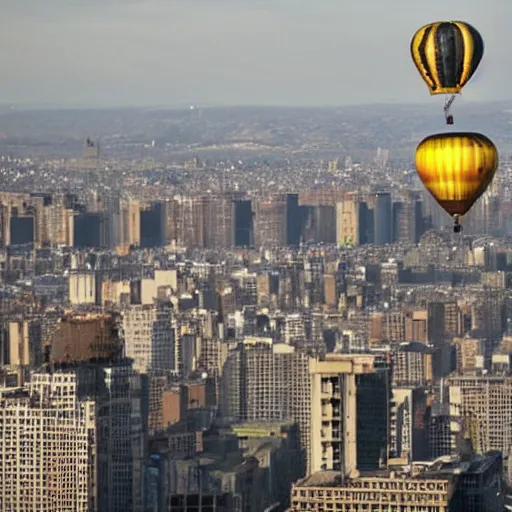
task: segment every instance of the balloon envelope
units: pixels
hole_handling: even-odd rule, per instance
[[[491,182],[498,166],[498,152],[493,142],[482,134],[466,132],[459,133],[445,133],[432,135],[424,139],[417,147],[415,161],[417,171],[424,185],[448,214],[453,215],[463,215],[468,212],[474,203],[483,193]]]
[[[483,39],[477,30],[469,24],[460,21],[452,22],[437,22],[426,25],[419,29],[414,35],[411,42],[411,52],[412,58],[419,72],[432,94],[455,94],[459,92],[474,74],[482,58],[484,49]]]

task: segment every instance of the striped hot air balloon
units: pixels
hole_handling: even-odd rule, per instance
[[[421,76],[427,85],[432,95],[440,94],[453,95],[445,100],[445,113],[448,125],[453,123],[453,118],[449,119],[449,109],[455,97],[461,90],[474,74],[483,56],[484,48],[483,39],[477,30],[468,23],[459,21],[448,22],[444,21],[432,23],[424,26],[415,33],[411,42],[411,52],[412,58]]]
[[[481,196],[491,182],[498,166],[498,152],[493,142],[482,134],[466,132],[462,133],[445,133],[432,135],[424,139],[417,148],[415,159],[416,168],[420,178],[427,189],[446,212],[454,217],[455,222],[454,231],[460,232],[459,218],[468,212],[477,199]]]

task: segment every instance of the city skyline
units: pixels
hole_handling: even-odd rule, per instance
[[[4,76],[1,103],[70,106],[173,106],[189,104],[315,106],[385,103],[435,103],[413,66],[409,53],[410,37],[421,25],[440,19],[463,19],[475,25],[484,38],[486,49],[481,65],[463,93],[464,99],[483,101],[511,98],[506,88],[507,72],[500,63],[506,62],[507,37],[505,22],[512,13],[512,5],[500,0],[491,1],[492,8],[482,11],[481,2],[456,0],[447,5],[439,0],[421,6],[399,0],[393,9],[370,0],[349,6],[328,0],[316,4],[288,0],[235,2],[228,0],[165,3],[153,0],[128,2],[58,1],[42,4],[27,0],[21,7],[19,2],[5,1],[4,19],[9,29],[0,33],[0,43],[10,51],[0,53],[0,66],[12,71]]]

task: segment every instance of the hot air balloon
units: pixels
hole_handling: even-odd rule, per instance
[[[498,166],[498,152],[493,142],[482,134],[466,132],[435,134],[427,137],[417,147],[415,159],[416,168],[420,178],[427,189],[446,212],[454,218],[454,232],[460,232],[462,228],[459,223],[460,217],[467,213],[475,202],[483,193],[491,182]]]
[[[472,77],[476,70],[482,58],[484,49],[483,39],[477,30],[468,23],[459,21],[451,22],[437,22],[426,25],[419,29],[414,35],[411,42],[411,52],[412,58],[420,74],[427,85],[432,95],[440,94],[451,95],[446,97],[444,109],[447,124],[453,124],[453,118],[450,114],[450,108],[456,96]]]

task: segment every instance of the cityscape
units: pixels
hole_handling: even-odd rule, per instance
[[[161,0],[3,0],[0,63],[3,71],[0,94],[0,512],[512,512],[512,110],[508,73],[511,3],[433,0],[422,5],[396,0],[392,7],[377,1],[205,0],[165,2]]]
[[[377,107],[345,110],[241,109],[189,108],[176,111],[27,111],[8,108],[1,116],[1,278],[0,501],[2,510],[187,512],[338,511],[505,511],[512,474],[512,293],[512,167],[504,151],[494,181],[465,218],[463,234],[452,232],[451,219],[420,184],[411,161],[415,144],[405,137],[405,128],[387,132],[385,111],[409,127],[423,107]],[[466,113],[484,125],[488,116],[507,119],[507,105],[495,104]],[[334,134],[343,125],[354,135],[341,146]],[[428,116],[415,127],[420,135],[430,123]],[[507,137],[494,122],[495,140]],[[109,124],[126,123],[113,135]]]

